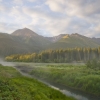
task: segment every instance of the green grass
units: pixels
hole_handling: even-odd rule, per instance
[[[84,65],[78,65],[80,66],[76,65],[77,66],[71,65],[67,65],[63,64],[65,65],[51,65],[36,67],[34,69],[30,74],[35,76],[44,80],[50,81],[61,84],[65,86],[69,86],[69,87],[77,89],[83,91],[87,93],[93,94],[97,96],[100,96],[100,70],[96,70],[88,68]]]
[[[74,100],[73,98],[69,97],[66,96],[57,90],[55,90],[40,82],[39,82],[36,80],[35,79],[22,76],[18,71],[11,67],[4,66],[0,65],[0,100]]]

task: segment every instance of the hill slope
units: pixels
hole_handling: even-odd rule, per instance
[[[53,37],[44,37],[40,35],[39,35],[31,30],[27,28],[23,28],[25,29],[19,29],[15,31],[11,34],[8,34],[0,33],[0,56],[4,56],[14,54],[23,53],[27,53],[38,52],[45,49],[52,49],[67,48],[84,47],[99,47],[100,45],[99,40],[97,41],[94,39],[89,38],[78,34],[70,34],[72,35],[65,34],[61,34],[57,36]]]
[[[46,37],[47,39],[53,43],[57,42],[58,41],[67,34],[60,34],[60,35],[52,37]]]
[[[12,35],[20,37],[23,41],[24,43],[31,47],[31,48],[34,52],[34,49],[37,49],[38,51],[42,49],[47,45],[50,44],[50,41],[44,37],[37,34],[31,30],[27,28],[23,28],[25,29],[20,29],[15,31],[15,32],[12,33]]]
[[[22,53],[29,52],[29,48],[26,47],[26,44],[23,43],[20,38],[14,36],[8,35],[10,34],[0,33],[0,56],[4,56],[16,53]]]
[[[93,38],[91,39],[100,45],[100,38]]]
[[[54,49],[65,48],[69,48],[82,47],[99,47],[100,45],[96,42],[90,38],[80,35],[76,33],[75,34],[67,35],[67,34],[59,39],[59,40],[54,43],[53,43],[49,45],[48,45],[46,49],[48,48],[49,49]]]
[[[4,56],[13,54],[24,53],[28,53],[37,52],[41,50],[47,45],[51,42],[44,37],[37,34],[29,29],[25,28],[23,29],[21,29],[17,30],[11,34],[1,33],[0,34],[0,56]]]

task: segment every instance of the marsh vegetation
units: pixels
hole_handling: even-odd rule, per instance
[[[66,96],[59,91],[57,90],[55,90],[40,82],[35,79],[23,76],[14,68],[6,66],[4,66],[0,65],[0,100],[74,100],[73,98],[69,97]]]
[[[69,65],[63,64],[65,65],[61,64],[63,65],[60,64],[60,65],[55,64],[57,65],[49,65],[37,67],[33,67],[35,68],[30,72],[30,74],[35,76],[43,80],[51,81],[52,82],[66,86],[68,86],[75,89],[83,91],[87,93],[94,94],[92,95],[100,96],[100,70],[96,70],[99,68],[95,68],[89,67],[86,65]]]

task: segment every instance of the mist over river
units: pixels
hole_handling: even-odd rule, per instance
[[[96,96],[85,93],[78,90],[73,89],[68,87],[66,87],[62,85],[58,84],[48,81],[42,80],[32,75],[27,74],[35,67],[39,67],[38,66],[42,64],[40,63],[26,63],[12,62],[7,62],[1,61],[0,64],[4,65],[5,66],[10,66],[14,67],[22,74],[29,77],[32,77],[40,81],[45,84],[46,84],[52,88],[56,89],[60,91],[66,95],[69,96],[76,98],[76,100],[100,100],[100,97],[96,97]],[[44,65],[48,65],[46,64],[44,63]]]

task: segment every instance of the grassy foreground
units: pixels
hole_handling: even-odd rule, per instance
[[[53,82],[64,85],[65,86],[69,86],[69,87],[77,89],[83,91],[87,93],[93,94],[100,97],[100,70],[96,69],[87,68],[86,65],[49,65],[45,66],[35,67],[33,71],[30,74],[42,79],[45,80]]]
[[[30,78],[22,76],[18,71],[11,67],[4,66],[0,65],[0,100],[74,100],[73,98],[67,97],[63,94],[60,92],[49,87],[42,83],[37,81],[37,80]]]

